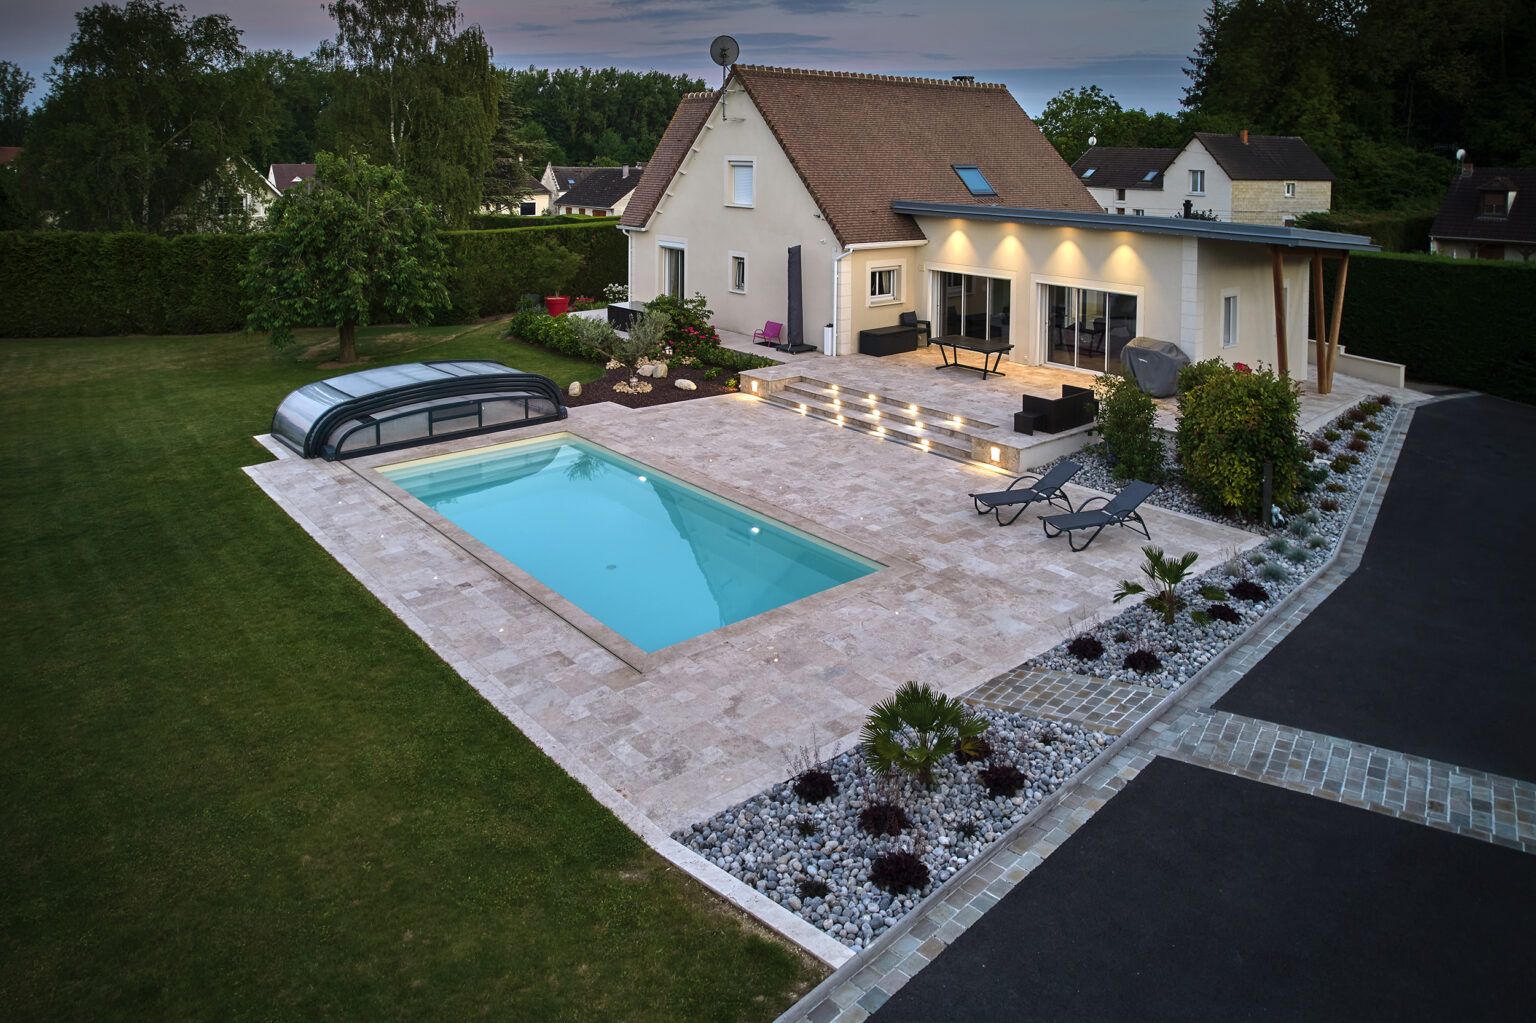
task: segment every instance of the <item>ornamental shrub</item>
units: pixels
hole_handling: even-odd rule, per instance
[[[867,806],[860,812],[859,823],[862,830],[873,836],[894,836],[911,826],[911,820],[901,806],[891,803],[875,803]]]
[[[1177,391],[1180,396],[1218,375],[1232,371],[1231,367],[1218,357],[1188,364],[1180,370],[1177,380]]]
[[[1292,506],[1303,483],[1302,470],[1306,450],[1297,430],[1299,386],[1267,369],[1243,372],[1227,367],[1219,369],[1204,363],[1198,383],[1181,393],[1177,448],[1188,487],[1209,509],[1245,517],[1257,517],[1261,512],[1265,462],[1273,464],[1273,500],[1282,507]]]
[[[1161,482],[1165,475],[1165,449],[1155,426],[1156,404],[1129,377],[1101,375],[1093,386],[1097,402],[1096,423],[1110,461],[1113,475],[1121,479],[1138,479],[1153,483]]]
[[[515,314],[509,322],[507,336],[569,356],[595,362],[606,362],[609,358],[604,353],[584,342],[573,325],[576,319],[569,317],[552,317],[541,311],[528,309]]]
[[[873,861],[869,878],[877,887],[893,893],[907,889],[921,889],[927,885],[930,877],[928,868],[915,854],[905,851],[895,851],[882,854]]]

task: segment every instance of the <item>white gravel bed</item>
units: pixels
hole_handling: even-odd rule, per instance
[[[792,779],[673,836],[679,841],[856,951],[894,924],[935,888],[952,876],[1110,745],[1111,737],[1076,726],[1015,714],[977,710],[991,724],[985,736],[993,748],[990,764],[1012,764],[1025,774],[1025,787],[1012,797],[992,797],[977,776],[989,761],[962,764],[950,757],[935,771],[931,788],[910,780],[883,779],[869,772],[855,750],[818,765],[836,781],[837,793],[821,803],[809,803],[795,795]],[[930,880],[924,887],[891,894],[868,880],[874,858],[891,851],[915,852],[927,866]],[[860,827],[859,814],[870,803],[900,804],[912,823],[897,836],[871,836]],[[802,896],[802,884],[816,880],[828,886],[825,896]]]
[[[1204,511],[1177,481],[1169,490],[1173,497],[1148,501],[1204,518],[1265,534],[1266,542],[1246,554],[1209,567],[1177,589],[1185,605],[1170,627],[1156,610],[1142,602],[1081,631],[1101,642],[1105,653],[1091,660],[1080,659],[1067,649],[1074,636],[1026,663],[1030,666],[1173,690],[1187,681],[1220,652],[1241,637],[1270,607],[1285,597],[1334,553],[1358,494],[1371,471],[1398,410],[1391,404],[1373,417],[1379,429],[1371,432],[1366,451],[1353,453],[1360,462],[1343,473],[1329,470],[1328,479],[1306,496],[1310,508],[1281,528],[1268,529]],[[1113,492],[1122,484],[1112,479],[1097,449],[1078,453],[1085,470],[1076,478],[1092,487]],[[1252,601],[1230,596],[1217,601],[1200,595],[1203,587],[1227,589],[1240,580],[1255,582],[1267,592],[1264,600]],[[1343,453],[1357,426],[1343,416],[1306,441],[1320,439],[1329,428],[1342,434],[1325,453],[1314,453],[1320,465]],[[1214,603],[1224,604],[1239,615],[1238,622],[1195,622],[1190,612],[1205,612]],[[1126,656],[1136,650],[1152,651],[1162,666],[1144,673],[1125,666]],[[1318,506],[1325,500],[1337,505],[1330,511]],[[1139,576],[1134,580],[1150,586],[1147,580]]]

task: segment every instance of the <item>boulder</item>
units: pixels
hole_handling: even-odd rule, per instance
[[[639,366],[637,371],[639,376],[648,378],[653,376],[654,368],[651,364],[645,364],[640,366]]]
[[[675,385],[678,389],[686,391],[693,391],[697,390],[697,386],[693,381],[686,379],[679,379],[675,381]]]
[[[571,397],[577,397],[581,395],[582,391],[582,386],[580,381],[572,381],[568,388],[568,395]]]
[[[658,363],[653,365],[653,378],[659,379],[666,378],[668,374],[668,367],[666,363]]]

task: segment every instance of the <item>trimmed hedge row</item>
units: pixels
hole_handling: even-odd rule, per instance
[[[1429,234],[1435,215],[1434,211],[1414,212],[1351,213],[1343,211],[1322,211],[1303,215],[1297,219],[1297,226],[1308,228],[1354,234],[1366,235],[1388,252],[1401,253],[1427,253],[1429,246]]]
[[[469,228],[476,230],[521,229],[578,223],[583,224],[593,223],[616,224],[621,219],[617,217],[601,218],[571,214],[543,214],[531,216],[504,214],[476,214],[469,217]]]
[[[1536,294],[1536,263],[1485,261],[1453,261],[1441,256],[1399,254],[1357,254],[1351,258],[1340,341],[1349,354],[1406,364],[1409,379],[1470,388],[1527,403],[1536,403],[1536,347],[1531,344],[1530,309]],[[1326,288],[1331,303],[1336,262],[1329,260]]]
[[[0,337],[47,337],[220,332],[242,329],[247,318],[241,283],[253,236],[230,234],[164,236],[124,233],[42,231],[0,233]],[[524,295],[556,293],[600,296],[605,285],[626,280],[627,248],[624,237],[609,221],[588,220],[584,222],[495,231],[444,232],[441,236],[448,254],[451,307],[444,320],[461,321],[512,311]]]

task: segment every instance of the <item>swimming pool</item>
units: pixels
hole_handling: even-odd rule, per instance
[[[382,467],[382,475],[645,652],[652,652],[870,574],[882,566],[583,439],[564,433],[464,453]]]

